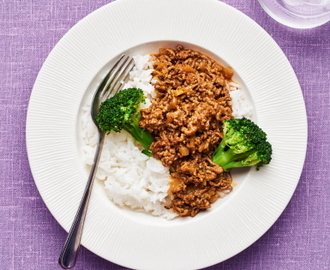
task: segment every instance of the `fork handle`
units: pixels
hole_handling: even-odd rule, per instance
[[[63,269],[70,269],[74,267],[76,262],[80,245],[83,229],[85,219],[89,203],[91,192],[97,169],[101,154],[105,136],[104,132],[100,131],[98,144],[94,158],[94,163],[91,169],[84,193],[82,198],[77,212],[69,232],[65,243],[63,247],[58,261],[60,265]]]

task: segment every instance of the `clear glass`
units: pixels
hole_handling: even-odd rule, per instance
[[[330,21],[330,0],[258,0],[260,4],[269,15],[274,19],[284,25],[295,28],[302,28],[300,29],[317,27]]]

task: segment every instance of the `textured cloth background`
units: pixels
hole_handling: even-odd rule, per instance
[[[60,269],[57,263],[57,259],[67,234],[55,220],[45,206],[35,186],[30,170],[27,158],[25,139],[25,122],[28,103],[33,85],[42,64],[51,50],[65,33],[82,18],[96,9],[110,2],[106,0],[53,0],[49,1],[31,0],[0,0],[0,149],[0,269],[40,269],[45,270]],[[237,270],[254,269],[300,269],[330,269],[330,143],[330,117],[329,113],[330,97],[330,23],[311,30],[294,30],[281,25],[270,18],[261,8],[256,0],[225,0],[225,2],[237,8],[260,24],[275,40],[286,54],[296,73],[301,85],[306,104],[309,124],[309,135],[306,161],[298,187],[290,203],[276,223],[258,240],[251,246],[239,254],[226,261],[208,268],[208,270],[225,269]],[[104,260],[82,247],[76,268],[84,270],[126,269]]]

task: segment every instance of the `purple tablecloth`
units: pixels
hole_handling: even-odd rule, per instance
[[[56,221],[47,209],[36,188],[31,174],[26,152],[25,133],[26,112],[33,84],[44,60],[59,40],[72,26],[89,13],[112,1],[100,0],[64,0],[50,1],[28,0],[0,0],[0,107],[1,127],[0,162],[1,184],[0,193],[0,269],[60,269],[57,263],[57,259],[67,234]],[[330,142],[330,117],[329,113],[330,95],[330,23],[311,30],[298,30],[285,27],[271,19],[261,8],[256,0],[224,0],[228,4],[237,8],[261,25],[275,40],[286,54],[294,69],[301,85],[307,108],[309,137],[305,164],[299,184],[291,201],[279,219],[259,240],[238,255],[208,269],[240,269],[330,269]],[[126,269],[100,258],[83,247],[75,269]]]

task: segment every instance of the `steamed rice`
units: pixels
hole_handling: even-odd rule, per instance
[[[243,91],[240,90],[240,85],[234,82],[230,82],[229,84],[230,96],[232,100],[232,114],[234,118],[240,118],[245,117],[251,119],[253,114],[253,108],[249,103],[245,97]]]
[[[119,133],[112,132],[106,136],[96,176],[98,181],[103,181],[107,195],[112,202],[122,207],[128,207],[135,210],[149,213],[155,216],[159,216],[166,219],[172,219],[178,215],[164,208],[167,203],[167,191],[169,187],[169,173],[168,168],[164,167],[161,162],[152,157],[149,157],[141,153],[141,149],[134,143],[132,138],[125,130]],[[142,56],[134,56],[135,66],[132,72],[130,72],[130,78],[123,88],[141,88],[147,98],[146,103],[141,105],[142,109],[151,105],[150,101],[154,95],[154,88],[152,84],[152,63],[149,55]],[[84,144],[83,150],[86,164],[90,166],[92,165],[97,142],[98,142],[98,132],[90,116],[90,104],[83,107],[82,128],[82,136]],[[232,82],[229,86],[231,92],[233,112],[233,116],[237,118],[244,117],[250,118],[252,115],[252,107],[248,105],[241,90],[239,85]]]
[[[106,192],[111,201],[120,206],[126,206],[132,209],[147,212],[167,219],[171,219],[178,215],[168,211],[164,207],[167,197],[167,191],[169,187],[169,171],[157,160],[142,153],[140,148],[134,144],[133,139],[125,130],[119,133],[112,132],[106,136],[96,176],[99,181],[103,181]],[[150,105],[150,99],[153,95],[153,87],[150,83],[152,78],[151,74],[152,70],[152,63],[149,62],[149,55],[133,57],[136,65],[130,75],[130,80],[125,84],[124,88],[136,87],[142,89],[147,98],[146,104],[142,104],[143,108]],[[92,165],[98,137],[98,132],[90,117],[90,106],[83,107],[83,130],[82,135],[85,145],[83,149],[85,156],[85,164]]]

